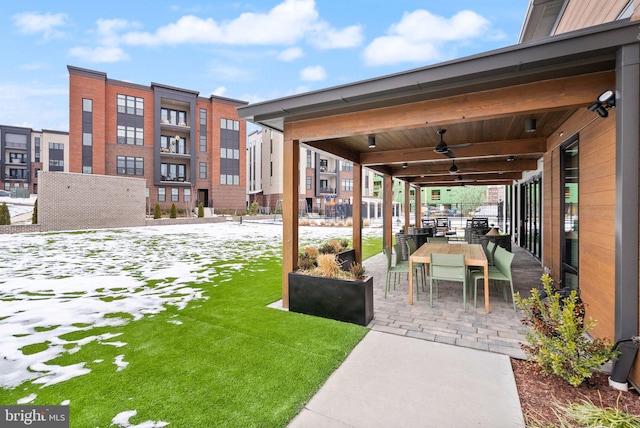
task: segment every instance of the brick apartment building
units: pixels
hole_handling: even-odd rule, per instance
[[[350,216],[353,193],[353,167],[352,163],[303,146],[300,150],[299,209],[301,213],[319,213],[329,216]],[[266,128],[262,128],[249,134],[247,144],[247,195],[249,204],[256,202],[265,211],[272,212],[278,210],[278,204],[283,198],[283,134]],[[366,167],[363,171],[363,197],[370,198],[374,173]]]
[[[0,170],[4,173],[0,175],[1,188],[19,196],[38,193],[38,171],[55,171],[68,172],[69,158],[69,134],[65,132],[52,130],[35,130],[31,128],[0,125]]]
[[[68,66],[70,81],[69,116],[69,172],[145,178],[147,185],[149,206],[153,207],[157,202],[165,209],[175,203],[178,208],[192,209],[200,202],[218,212],[232,212],[246,209],[245,147],[246,123],[238,118],[236,108],[247,102],[217,96],[201,97],[198,92],[155,83],[148,86],[110,79],[102,72]]]

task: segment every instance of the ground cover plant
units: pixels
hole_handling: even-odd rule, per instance
[[[175,426],[180,427],[241,426],[285,426],[367,332],[364,327],[272,309],[265,306],[281,297],[281,225],[242,224],[159,227],[46,234],[0,235],[2,250],[0,269],[0,404],[70,405],[71,427]],[[348,237],[350,229],[300,228],[300,244],[323,242],[330,238]]]

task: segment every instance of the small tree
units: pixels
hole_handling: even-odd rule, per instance
[[[609,360],[616,357],[619,352],[612,350],[610,341],[600,339],[590,340],[586,334],[597,322],[591,319],[584,321],[585,305],[578,297],[576,290],[572,290],[567,297],[562,297],[553,286],[553,280],[547,272],[541,278],[548,302],[543,302],[544,297],[538,289],[532,289],[530,298],[522,299],[517,292],[514,297],[517,304],[527,316],[521,322],[531,329],[525,335],[529,345],[521,345],[527,356],[535,361],[545,373],[558,375],[573,386],[577,386],[592,375],[592,371],[598,368]]]
[[[11,224],[11,220],[9,210],[7,205],[5,201],[0,208],[0,225],[9,225]]]
[[[159,219],[163,216],[162,215],[161,209],[159,203],[157,203],[155,204],[154,215],[154,219]]]
[[[255,201],[250,204],[250,205],[248,213],[250,215],[254,215],[258,214],[259,208],[259,207],[258,203]]]
[[[177,218],[177,210],[175,204],[176,203],[172,203],[170,211],[170,218],[174,219]]]
[[[197,216],[200,218],[204,217],[204,209],[203,202],[200,202],[198,206],[198,211]]]
[[[34,204],[34,207],[32,215],[32,224],[37,224],[37,209],[38,207],[37,198]]]

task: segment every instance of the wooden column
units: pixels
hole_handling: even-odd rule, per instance
[[[383,180],[384,180],[383,189],[383,247],[392,248],[392,209],[393,194],[392,193],[392,177],[389,175],[384,175]]]
[[[403,227],[404,234],[408,234],[408,228],[410,224],[411,205],[410,204],[410,185],[408,181],[405,181],[404,186],[404,228]]]
[[[421,187],[416,185],[415,190],[415,227],[417,228],[422,227],[421,220]]]
[[[352,215],[352,237],[353,243],[352,245],[355,251],[355,263],[362,264],[362,166],[358,163],[353,163],[353,192]]]
[[[282,215],[283,219],[283,261],[282,292],[283,308],[289,308],[288,273],[297,269],[298,242],[298,210],[299,182],[299,164],[300,148],[299,141],[290,139],[290,125],[285,125],[283,148],[283,211]]]

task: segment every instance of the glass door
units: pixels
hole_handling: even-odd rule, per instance
[[[564,195],[562,199],[562,211],[563,219],[561,226],[562,267],[562,287],[568,287],[574,289],[578,289],[578,279],[579,257],[578,251],[579,233],[578,221],[579,203],[578,195],[579,185],[578,150],[578,139],[576,138],[571,140],[562,147],[561,170],[561,189]]]
[[[520,201],[521,215],[521,246],[537,258],[541,259],[541,233],[542,201],[542,177],[539,175],[522,184],[520,188],[521,197]]]

